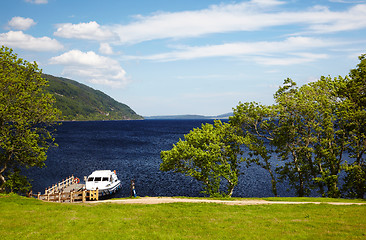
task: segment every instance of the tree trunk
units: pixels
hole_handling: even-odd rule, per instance
[[[270,168],[268,168],[269,174],[270,172],[271,179],[272,191],[275,197],[278,197],[277,188],[276,189],[277,182],[275,178],[273,173]]]
[[[4,184],[6,183],[5,177],[1,174],[7,169],[7,165],[5,162],[4,166],[0,171],[0,187]]]
[[[235,186],[234,185],[230,183],[228,186],[228,197],[231,197],[233,193],[234,188]]]

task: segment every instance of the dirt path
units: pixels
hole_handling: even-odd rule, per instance
[[[308,204],[310,203],[315,204],[319,204],[324,203],[334,205],[365,205],[366,203],[358,203],[336,202],[293,202],[279,201],[253,200],[248,199],[242,200],[235,200],[231,201],[227,200],[200,199],[173,198],[172,197],[144,197],[140,198],[127,199],[115,200],[104,200],[100,201],[90,202],[88,203],[107,203],[130,204],[153,204],[176,203],[214,203],[232,205],[249,205],[272,204]]]

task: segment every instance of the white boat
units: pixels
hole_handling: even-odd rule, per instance
[[[86,190],[94,190],[98,189],[99,193],[99,197],[107,196],[112,194],[119,190],[121,187],[121,182],[118,178],[116,174],[116,171],[104,170],[98,170],[96,171],[95,171],[90,175],[86,178],[85,187]]]

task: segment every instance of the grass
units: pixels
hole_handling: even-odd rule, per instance
[[[272,201],[279,201],[298,202],[336,202],[355,203],[366,203],[366,199],[350,199],[336,198],[332,198],[314,197],[270,197],[266,198],[262,198],[263,200]]]
[[[294,202],[320,202],[324,203],[329,202],[335,202],[356,203],[366,203],[366,199],[354,199],[334,198],[313,197],[276,197],[256,198],[242,198],[233,197],[229,198],[209,198],[207,199],[218,200],[232,201],[239,200],[259,200],[274,201],[281,202],[279,201]],[[177,196],[173,198],[201,199],[203,198],[198,197],[191,197]]]
[[[48,203],[11,194],[9,195],[0,195],[0,235],[2,239],[142,239],[366,239],[366,205],[335,206],[326,204],[276,205],[232,206],[208,203],[178,203],[151,205],[129,205],[105,203],[99,204],[86,204]]]

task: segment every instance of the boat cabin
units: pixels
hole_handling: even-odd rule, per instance
[[[96,188],[100,189],[100,190],[109,188],[113,185],[119,182],[119,181],[115,172],[116,171],[104,170],[97,170],[87,177],[86,182],[85,188],[88,190],[95,190]]]

